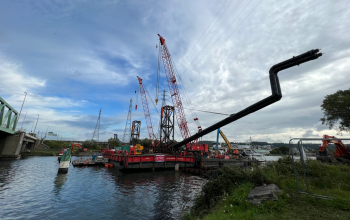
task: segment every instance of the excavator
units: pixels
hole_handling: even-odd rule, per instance
[[[88,150],[86,148],[82,148],[79,144],[72,143],[71,146],[72,144],[71,148],[72,152],[75,146],[78,147],[80,152],[84,152]]]
[[[327,148],[329,143],[334,143],[334,144],[336,147],[337,148],[334,154],[334,156],[337,160],[341,161],[345,161],[343,159],[349,160],[347,161],[350,162],[350,155],[349,150],[350,147],[348,147],[344,144],[343,144],[341,140],[323,140],[322,146],[321,144],[319,147],[319,157],[316,159],[323,160],[327,160],[329,153],[328,155]],[[333,136],[323,135],[323,138],[326,139],[334,139],[337,138]]]
[[[224,140],[227,146],[227,151],[224,153],[228,154],[233,157],[238,158],[239,158],[239,154],[238,150],[236,150],[233,152],[231,152],[231,145],[230,143],[224,134],[221,129],[218,129],[219,133]],[[218,142],[218,137],[217,139],[217,144]]]

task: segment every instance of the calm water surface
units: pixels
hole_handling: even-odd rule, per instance
[[[78,168],[70,167],[68,174],[61,174],[57,175],[58,165],[57,157],[29,157],[13,161],[0,161],[0,219],[180,219],[183,210],[192,205],[192,200],[206,181],[200,177],[170,170],[166,171],[125,173],[114,169],[107,169],[103,167],[94,167]]]
[[[128,219],[180,219],[183,211],[190,207],[197,193],[201,191],[202,185],[207,181],[200,177],[185,173],[177,172],[173,170],[150,172],[152,171],[127,173],[112,169],[107,169],[103,167],[70,167],[68,174],[61,174],[57,175],[58,165],[57,157],[29,157],[18,160],[10,161],[0,161],[0,219]],[[267,161],[277,161],[281,156],[266,156]]]

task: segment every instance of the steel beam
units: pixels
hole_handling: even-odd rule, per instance
[[[3,99],[0,96],[0,131],[2,131],[10,134],[14,134],[16,129],[17,123],[18,112]],[[6,115],[5,113],[5,109],[7,109]],[[5,123],[6,121],[6,125]]]

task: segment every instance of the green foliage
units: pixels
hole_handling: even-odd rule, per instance
[[[336,199],[330,200],[322,200],[308,196],[298,194],[296,184],[293,167],[293,160],[289,157],[284,157],[275,162],[269,162],[263,167],[254,167],[253,169],[225,167],[205,174],[209,181],[203,186],[202,191],[195,200],[195,203],[188,213],[184,215],[183,219],[197,219],[201,218],[210,219],[305,219],[320,218],[321,215],[323,219],[347,219],[350,215],[350,167],[343,164],[328,164],[313,160],[308,161],[306,167],[306,173],[311,193],[334,197]],[[263,183],[269,184],[273,183],[279,186],[283,191],[279,196],[279,201],[265,201],[261,205],[257,206],[250,204],[246,199],[251,188],[262,184]],[[306,192],[306,186],[303,177],[303,169],[301,163],[297,162],[295,165],[299,178],[299,187]]]
[[[54,149],[60,149],[67,148],[69,144],[70,143],[68,143],[61,141],[48,140],[44,140],[44,142],[42,142],[51,148]]]
[[[114,138],[110,138],[109,140],[108,138],[108,144],[111,146],[116,147],[120,146],[120,143],[116,140]]]
[[[282,147],[274,148],[271,152],[271,154],[281,154],[285,155],[289,154],[290,148],[289,148],[285,146],[280,146]]]
[[[330,129],[336,127],[336,129],[340,132],[344,131],[345,132],[349,132],[350,134],[350,116],[349,118],[350,112],[350,89],[348,90],[340,90],[333,94],[329,95],[326,96],[321,106],[321,110],[323,111],[324,116],[320,120],[322,123],[328,125]]]
[[[150,139],[146,138],[144,138],[141,142],[141,144],[144,148],[148,148],[152,147],[152,141]]]
[[[98,146],[97,141],[89,139],[87,140],[86,140],[82,143],[82,147],[84,148],[93,149],[100,149],[100,146]]]

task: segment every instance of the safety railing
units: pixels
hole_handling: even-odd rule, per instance
[[[350,138],[293,138],[289,140],[290,152],[290,156],[292,157],[294,174],[295,174],[295,178],[297,186],[298,192],[302,194],[306,194],[315,197],[326,199],[334,199],[331,197],[322,195],[314,194],[310,191],[308,182],[307,178],[306,161],[306,156],[305,151],[303,145],[303,141],[319,141],[330,140],[328,141],[335,140],[350,140]],[[304,179],[306,188],[306,192],[300,189],[298,177],[298,172],[297,172],[294,158],[294,154],[292,150],[293,146],[291,142],[294,140],[298,140],[298,144],[296,145],[300,155],[300,160],[302,164],[303,174]]]

